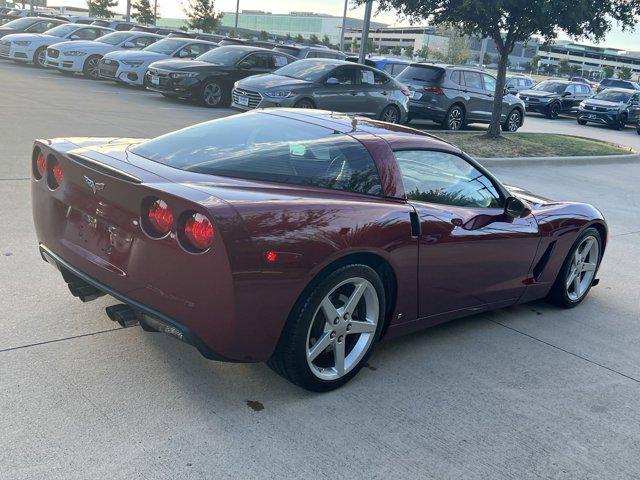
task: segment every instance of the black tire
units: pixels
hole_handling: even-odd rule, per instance
[[[519,129],[522,124],[522,114],[519,109],[515,108],[508,114],[504,124],[502,124],[502,130],[505,132],[515,132]]]
[[[326,392],[340,387],[352,379],[365,364],[370,356],[380,336],[384,324],[386,308],[386,299],[384,287],[379,275],[371,267],[361,264],[349,264],[326,274],[305,291],[294,307],[284,328],[275,351],[268,363],[273,370],[284,378],[305,389],[316,392]],[[361,359],[348,372],[334,380],[321,379],[313,373],[307,361],[307,350],[308,334],[312,328],[312,323],[323,299],[340,283],[354,277],[366,279],[373,287],[377,295],[379,310],[379,316],[373,338]]]
[[[554,304],[563,308],[572,308],[580,304],[587,296],[590,290],[591,286],[590,284],[581,297],[576,300],[571,299],[567,290],[567,279],[572,263],[573,258],[578,248],[586,237],[593,236],[597,240],[599,255],[595,272],[593,278],[595,279],[600,262],[602,258],[602,239],[599,232],[596,228],[590,227],[582,232],[577,238],[573,244],[566,257],[555,281],[548,295],[547,300]]]
[[[38,67],[41,68],[46,68],[45,62],[46,60],[46,47],[39,47],[35,52],[33,58],[33,64]]]
[[[557,102],[553,103],[547,107],[546,112],[545,114],[548,119],[557,119],[560,114],[561,109],[561,105]]]
[[[398,107],[394,105],[387,105],[382,111],[380,115],[379,119],[388,123],[397,124],[401,123],[401,117],[402,119],[401,113]]]
[[[314,103],[311,100],[307,99],[301,99],[294,104],[294,108],[311,109],[315,109],[316,107]]]
[[[83,75],[88,78],[93,80],[97,80],[100,78],[98,68],[99,63],[102,57],[98,55],[92,55],[85,60],[83,68]]]
[[[200,94],[200,104],[209,108],[214,108],[223,107],[226,102],[227,94],[222,83],[215,80],[208,80],[203,85]]]
[[[580,125],[587,125],[588,122],[585,120],[578,119],[577,122]]]
[[[450,130],[454,131],[459,130],[463,128],[465,124],[465,114],[464,109],[459,105],[457,104],[450,107],[444,119],[441,123],[441,126],[446,130]]]
[[[620,117],[620,118],[616,127],[619,130],[624,130],[626,127],[626,123],[627,125],[628,118],[626,113],[623,113]]]

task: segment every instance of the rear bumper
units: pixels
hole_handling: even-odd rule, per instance
[[[447,110],[441,106],[420,101],[409,100],[408,115],[411,118],[426,119],[440,122],[444,120]]]
[[[39,249],[42,259],[53,266],[63,274],[65,280],[69,278],[69,274],[76,277],[84,282],[130,306],[138,312],[142,324],[153,330],[171,335],[188,344],[193,346],[207,359],[230,362],[238,362],[238,360],[232,360],[216,353],[209,348],[199,337],[178,321],[125,295],[118,291],[102,283],[78,269],[57,255],[44,245],[40,244]]]

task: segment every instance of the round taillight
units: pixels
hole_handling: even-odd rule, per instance
[[[55,189],[59,187],[63,180],[63,172],[61,167],[57,159],[51,155],[49,155],[47,164],[48,169],[47,182],[51,189]]]
[[[35,170],[36,178],[39,179],[46,175],[46,171],[47,167],[46,162],[46,158],[43,153],[39,153],[36,159],[36,168]]]
[[[214,228],[208,218],[199,213],[194,213],[186,219],[184,226],[184,237],[190,245],[198,251],[204,251],[212,246],[214,235]]]
[[[164,235],[170,232],[174,221],[173,213],[165,201],[158,199],[151,203],[147,211],[147,219],[149,224],[157,234]]]

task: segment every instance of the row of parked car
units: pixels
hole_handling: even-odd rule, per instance
[[[341,52],[321,46],[295,45],[280,45],[254,40],[244,40],[216,35],[170,31],[164,32],[155,27],[144,27],[116,20],[95,20],[89,24],[68,22],[51,18],[25,17],[0,26],[0,57],[30,63],[69,74],[82,74],[92,79],[107,79],[126,85],[142,87],[169,97],[193,100],[207,107],[231,106],[241,110],[271,107],[317,108],[367,116],[394,123],[407,123],[414,119],[426,119],[440,123],[444,129],[458,130],[470,123],[487,123],[491,120],[496,78],[482,69],[466,66],[410,62],[406,60],[381,57],[368,57],[365,65],[358,64]],[[635,90],[632,82],[622,88],[608,88],[607,82],[625,82],[611,79],[601,82],[597,94],[584,79],[562,80],[550,79],[536,84],[530,77],[517,75],[509,78],[502,106],[502,126],[505,131],[517,131],[522,125],[527,112],[537,112],[553,120],[563,113],[576,112],[579,124],[596,123],[622,128],[629,123],[638,123],[640,85]]]

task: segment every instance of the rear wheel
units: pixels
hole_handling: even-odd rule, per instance
[[[42,68],[46,68],[46,47],[40,47],[35,51],[33,59],[33,63],[38,67]]]
[[[95,55],[89,57],[85,62],[83,68],[83,74],[88,78],[95,80],[99,79],[99,63],[102,57]]]
[[[560,104],[556,102],[553,103],[547,107],[546,113],[546,117],[550,119],[555,119],[559,116],[561,108]]]
[[[587,295],[592,285],[600,262],[602,249],[602,240],[597,228],[587,228],[574,243],[566,258],[549,295],[549,300],[557,305],[567,308],[572,308],[579,304]]]
[[[294,104],[294,108],[313,109],[315,108],[315,106],[311,100],[306,99],[302,99],[300,100]]]
[[[221,83],[217,81],[213,80],[209,80],[203,85],[200,98],[201,104],[207,107],[219,107],[223,105],[225,96],[224,90]]]
[[[378,274],[367,265],[352,264],[340,268],[328,274],[310,291],[301,298],[292,312],[269,364],[277,373],[295,384],[312,391],[328,391],[342,386],[357,374],[369,357],[381,332],[386,304],[383,284]]]
[[[516,132],[520,127],[522,123],[522,115],[518,109],[513,109],[509,114],[505,122],[502,126],[502,130],[506,132]]]
[[[465,118],[464,111],[461,106],[457,105],[453,105],[448,111],[442,123],[442,127],[447,130],[459,130],[463,127]]]
[[[387,105],[382,111],[380,116],[380,120],[390,123],[396,124],[400,123],[401,119],[401,115],[399,109],[394,105]]]

